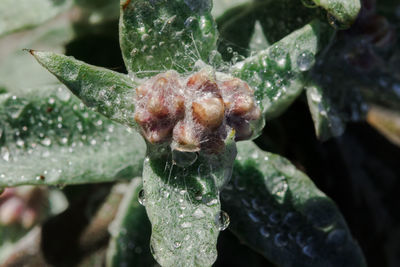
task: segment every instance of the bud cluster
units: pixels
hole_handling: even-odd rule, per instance
[[[201,150],[211,153],[218,153],[224,145],[224,141],[231,130],[235,130],[235,140],[243,140],[251,138],[253,134],[252,123],[261,119],[261,111],[256,104],[253,90],[242,80],[225,75],[218,79],[210,69],[204,69],[188,77],[181,77],[176,71],[168,71],[152,77],[136,89],[136,102],[135,119],[138,124],[143,135],[149,143],[156,144],[170,142],[172,149],[182,151],[193,152]]]

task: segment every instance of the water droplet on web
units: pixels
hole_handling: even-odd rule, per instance
[[[194,152],[184,152],[176,150],[173,150],[172,153],[172,157],[173,163],[180,167],[187,167],[193,165],[196,161],[198,157],[198,154]]]
[[[252,221],[256,223],[260,222],[260,219],[258,215],[256,215],[258,214],[252,211],[251,211],[247,213],[249,214],[248,215],[251,220]]]
[[[286,246],[288,244],[288,240],[286,236],[282,233],[277,233],[274,238],[274,242],[276,246],[281,247]]]
[[[314,65],[315,59],[314,54],[309,51],[303,51],[298,55],[296,63],[297,63],[297,67],[298,67],[300,71],[307,71]]]
[[[228,214],[224,211],[220,211],[216,216],[216,224],[218,227],[219,231],[223,231],[229,226],[230,222],[230,218]]]
[[[316,3],[312,0],[301,0],[303,5],[306,7],[311,8],[315,8],[317,7]]]
[[[47,138],[44,138],[41,142],[42,145],[46,146],[50,146],[51,144],[51,140],[50,139],[46,137]]]
[[[145,206],[146,199],[145,198],[145,193],[144,189],[141,189],[138,196],[138,200],[141,205]]]
[[[182,228],[189,228],[193,225],[189,222],[183,222],[181,225]]]

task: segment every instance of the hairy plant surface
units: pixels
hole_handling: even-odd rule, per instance
[[[0,259],[17,262],[24,260],[10,252],[15,242],[22,248],[31,242],[41,242],[43,250],[34,259],[40,263],[76,265],[85,256],[83,264],[94,266],[103,256],[108,266],[180,266],[223,266],[224,255],[217,256],[217,242],[221,231],[228,229],[245,245],[254,251],[246,254],[256,267],[260,254],[273,264],[280,266],[366,266],[364,255],[341,213],[333,201],[313,184],[300,160],[292,163],[283,156],[262,150],[252,140],[257,139],[260,147],[281,147],[278,139],[269,141],[268,128],[277,129],[276,122],[298,102],[307,103],[314,125],[316,136],[323,141],[343,135],[347,122],[363,120],[371,105],[386,105],[393,110],[399,110],[399,46],[396,38],[400,27],[399,15],[390,10],[391,1],[353,0],[256,0],[252,1],[170,0],[149,0],[93,1],[42,1],[32,4],[33,10],[23,1],[17,4],[6,1],[0,4],[0,35],[35,26],[53,18],[53,22],[33,30],[34,39],[28,36],[23,46],[53,77],[39,70],[27,53],[12,52],[0,66],[0,102],[0,187],[8,188],[0,200],[0,220],[16,227],[15,234],[0,228]],[[65,210],[61,206],[40,217],[38,208],[27,198],[26,203],[11,194],[9,188],[21,185],[47,185],[60,187],[71,205]],[[74,229],[64,245],[75,246],[69,253],[78,258],[62,256],[63,249],[50,246],[54,241],[46,239],[63,219],[71,214],[78,218],[72,222]],[[113,66],[101,61],[119,41],[123,59]],[[29,228],[40,218],[48,218],[41,228],[41,235],[31,233],[31,239],[19,237],[26,233],[18,224]],[[19,14],[30,13],[12,20],[5,11],[12,7]],[[106,185],[84,185],[105,182],[120,182],[127,186],[115,185],[112,190]],[[220,246],[240,250],[227,242],[222,234]],[[118,5],[120,10],[118,37],[115,33]],[[31,82],[21,80],[19,76],[35,76]],[[22,66],[21,70],[12,73],[9,66]],[[387,135],[395,133],[379,125]],[[302,129],[292,129],[291,134],[301,133]],[[105,230],[110,221],[109,234]]]

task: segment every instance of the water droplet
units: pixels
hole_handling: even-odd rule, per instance
[[[308,245],[304,247],[303,248],[302,250],[304,254],[311,258],[313,258],[317,255],[316,254],[314,247],[310,245]]]
[[[42,144],[45,146],[50,146],[51,144],[51,140],[50,139],[46,137],[47,138],[45,138],[41,141],[41,145]]]
[[[227,47],[227,52],[229,53],[233,53],[233,48],[231,47]]]
[[[268,216],[270,217],[268,217],[270,222],[272,223],[270,224],[278,224],[280,221],[280,214],[277,212],[273,212],[273,213]]]
[[[269,230],[267,226],[262,226],[260,229],[260,233],[263,237],[267,238],[271,235],[270,234]]]
[[[141,189],[138,196],[138,200],[141,205],[145,206],[145,202],[146,202],[144,189]]]
[[[199,208],[198,208],[194,211],[193,216],[198,219],[199,219],[204,217],[205,215],[203,211]]]
[[[222,231],[223,231],[228,227],[230,223],[230,219],[228,214],[224,211],[220,211],[216,216],[216,225],[217,225],[219,230]]]
[[[298,67],[300,71],[307,71],[313,66],[315,62],[315,58],[313,53],[309,51],[303,51],[298,55],[296,63],[297,63],[297,67]]]
[[[247,213],[249,214],[248,215],[251,220],[256,223],[260,222],[260,219],[256,213],[252,211],[251,211]]]
[[[173,163],[180,167],[187,167],[193,165],[196,161],[198,157],[198,154],[194,152],[184,152],[176,150],[174,150],[173,149],[172,154]]]
[[[285,235],[281,233],[277,233],[274,238],[274,242],[276,246],[281,247],[286,246],[288,244],[288,240],[286,236]]]
[[[317,7],[316,3],[312,0],[301,0],[303,5],[306,7],[311,8],[315,8]]]
[[[189,228],[193,225],[189,222],[183,222],[181,225],[182,228]]]
[[[334,28],[338,30],[346,29],[347,27],[346,25],[339,21],[336,17],[329,13],[327,13],[327,19],[329,24]]]
[[[180,248],[182,244],[180,243],[182,242],[176,241],[175,241],[173,245],[175,249]]]
[[[218,204],[218,201],[216,197],[211,193],[206,193],[202,198],[202,202],[208,206],[212,206]]]

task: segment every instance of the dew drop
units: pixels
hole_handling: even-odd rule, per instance
[[[270,235],[270,233],[268,227],[264,226],[263,225],[260,229],[260,233],[264,238],[268,238]]]
[[[205,215],[203,211],[199,208],[198,208],[193,212],[193,216],[198,219],[203,218]]]
[[[229,226],[230,222],[230,218],[228,214],[224,211],[220,211],[216,216],[216,224],[218,227],[219,231],[223,231]]]
[[[276,246],[281,247],[286,246],[288,244],[288,240],[286,236],[285,235],[281,233],[277,233],[274,238],[274,242]]]
[[[347,29],[346,25],[339,21],[336,17],[329,13],[327,13],[327,18],[328,22],[331,26],[337,30]]]
[[[303,51],[298,55],[296,63],[297,63],[297,67],[298,67],[300,71],[307,71],[313,66],[315,62],[315,58],[313,54],[309,51]]]
[[[180,248],[182,244],[180,243],[182,242],[176,241],[175,241],[173,245],[175,249]]]
[[[141,205],[145,206],[145,202],[146,202],[144,189],[141,189],[138,196],[138,200]]]

